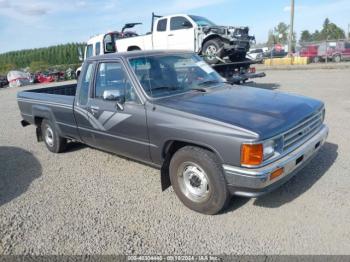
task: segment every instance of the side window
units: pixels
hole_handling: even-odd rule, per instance
[[[100,55],[100,53],[101,43],[99,42],[98,41],[95,45],[95,54],[96,56]]]
[[[157,30],[158,32],[162,32],[166,31],[167,25],[167,19],[161,19],[160,21],[159,19],[157,26]]]
[[[94,68],[94,64],[88,64],[87,68],[84,73],[81,80],[81,84],[79,92],[79,101],[78,99],[79,105],[86,105],[88,100],[90,84],[93,78]]]
[[[95,98],[102,100],[104,91],[109,90],[119,90],[121,94],[125,94],[125,101],[130,101],[139,102],[137,95],[125,72],[123,66],[118,62],[106,62],[98,64],[99,66],[96,78],[95,93]]]
[[[180,17],[181,16],[177,17],[172,17],[170,23],[170,30],[178,30],[191,28],[192,26],[189,20],[184,17]]]
[[[93,45],[92,44],[87,46],[86,54],[86,58],[88,58],[92,56],[93,56]]]
[[[348,49],[350,49],[350,42],[346,42],[345,44],[345,48]]]

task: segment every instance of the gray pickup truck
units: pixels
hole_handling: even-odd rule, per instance
[[[231,195],[257,197],[276,188],[289,179],[312,158],[324,143],[328,134],[328,128],[324,123],[325,111],[323,102],[305,97],[250,87],[229,84],[199,57],[195,53],[179,51],[137,51],[125,53],[119,53],[93,57],[86,60],[77,85],[56,86],[19,92],[17,98],[22,118],[22,126],[35,125],[38,141],[44,141],[50,151],[56,153],[63,152],[68,141],[79,141],[93,147],[128,157],[161,169],[161,184],[163,191],[171,185],[179,198],[185,205],[195,211],[207,214],[216,214],[225,207]]]

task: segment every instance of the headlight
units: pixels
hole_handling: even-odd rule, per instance
[[[272,140],[268,140],[262,143],[258,144],[242,144],[241,151],[241,165],[252,166],[257,166],[261,164],[266,160],[274,156],[281,151],[282,145],[282,137],[280,137]]]
[[[274,140],[270,140],[263,143],[263,159],[265,160],[273,156],[275,152],[275,142]]]

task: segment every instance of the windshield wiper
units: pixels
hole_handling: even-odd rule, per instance
[[[206,88],[202,88],[198,87],[200,88],[190,88],[190,90],[201,92],[205,93],[206,91],[207,93],[207,89]]]
[[[206,80],[208,81],[204,81],[197,84],[200,86],[205,85],[216,84],[223,83],[227,83],[223,81],[213,80]]]

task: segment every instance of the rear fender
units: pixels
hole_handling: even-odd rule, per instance
[[[62,133],[60,129],[60,128],[56,122],[56,119],[52,110],[50,107],[39,105],[33,105],[32,110],[32,112],[34,119],[46,119],[51,121],[59,135],[63,134]],[[42,138],[41,125],[37,122],[35,120],[36,124],[36,133],[38,142],[43,141]]]

